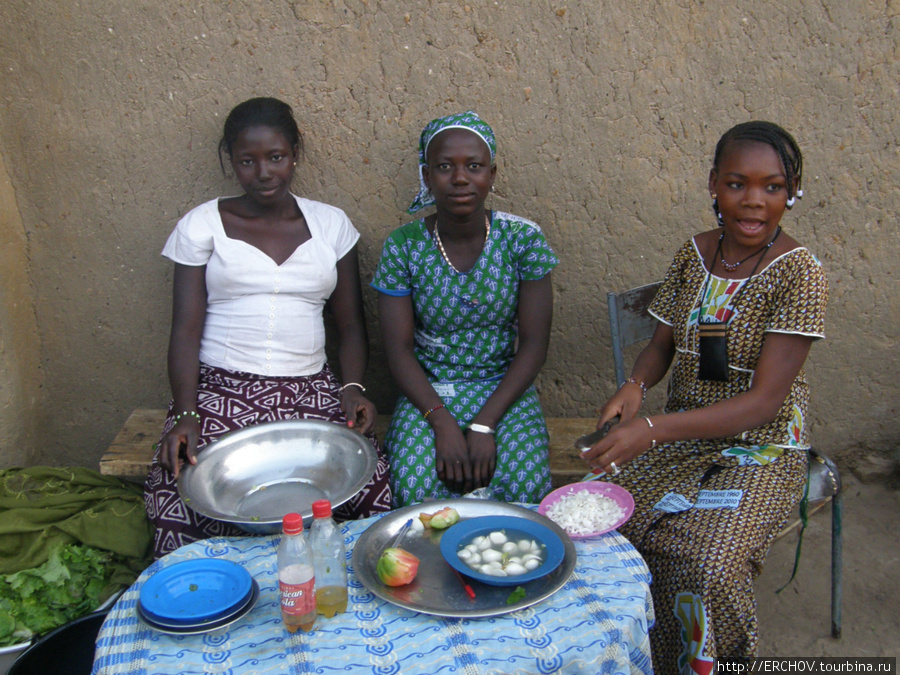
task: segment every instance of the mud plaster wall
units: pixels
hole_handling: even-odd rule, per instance
[[[778,3],[677,2],[398,1],[204,2],[96,0],[57,3],[9,0],[0,3],[0,142],[28,246],[10,261],[34,290],[35,330],[26,311],[9,315],[11,290],[4,288],[4,339],[37,330],[39,360],[24,351],[19,368],[3,367],[3,390],[26,395],[43,381],[39,406],[4,406],[2,430],[23,410],[40,419],[29,434],[34,463],[95,464],[133,407],[162,407],[168,399],[165,360],[170,308],[171,267],[158,253],[179,215],[200,202],[235,190],[220,172],[215,150],[225,113],[237,102],[254,95],[276,95],[293,104],[307,138],[307,156],[296,177],[298,192],[344,208],[361,231],[362,278],[370,281],[384,236],[402,222],[416,184],[415,145],[422,123],[450,111],[475,108],[495,127],[500,143],[498,190],[490,206],[528,216],[540,224],[563,261],[554,276],[556,303],[550,356],[537,383],[548,415],[590,415],[613,389],[604,293],[660,278],[676,248],[694,232],[714,226],[705,187],[714,143],[729,125],[754,118],[771,118],[794,132],[805,152],[805,197],[784,225],[823,260],[832,286],[826,341],[814,345],[808,367],[814,390],[815,444],[850,461],[861,450],[886,454],[897,446],[897,282],[898,140],[900,121],[896,121],[899,2],[786,0]],[[378,343],[374,292],[365,289],[373,352],[368,382],[379,407],[388,411],[394,395]],[[0,463],[16,461],[5,431]]]
[[[26,465],[33,449],[37,431],[41,379],[39,342],[35,319],[31,288],[28,277],[27,246],[22,221],[16,207],[16,202],[3,154],[0,152],[0,454],[0,465]]]

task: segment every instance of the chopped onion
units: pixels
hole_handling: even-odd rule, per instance
[[[582,490],[574,491],[565,495],[547,509],[546,515],[571,535],[585,535],[609,529],[615,525],[624,514],[622,508],[612,499],[603,495]]]

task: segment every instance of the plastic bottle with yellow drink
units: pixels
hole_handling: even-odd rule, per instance
[[[312,551],[316,580],[316,592],[317,610],[319,614],[329,618],[346,611],[348,600],[348,587],[346,565],[346,550],[341,529],[334,521],[330,502],[324,499],[313,502],[312,507],[314,519],[310,528],[310,547]]]

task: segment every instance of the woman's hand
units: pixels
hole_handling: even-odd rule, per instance
[[[350,386],[342,391],[342,408],[347,420],[347,426],[358,431],[364,435],[369,433],[375,426],[377,412],[373,403],[363,395],[360,389],[354,386]]]
[[[615,416],[620,416],[623,423],[634,418],[639,412],[643,403],[645,392],[661,381],[670,367],[675,354],[673,327],[658,321],[652,338],[636,359],[631,376],[601,408],[598,429]],[[643,387],[637,382],[644,382]]]
[[[474,431],[470,429],[465,433],[468,450],[468,454],[472,465],[472,489],[488,486],[496,470],[496,443],[493,435]]]
[[[180,456],[183,448],[186,461],[193,465],[197,463],[196,450],[200,432],[199,420],[190,415],[184,415],[163,438],[160,443],[159,463],[177,479],[181,465]]]
[[[435,432],[435,469],[438,477],[451,491],[464,492],[471,490],[473,469],[465,437],[456,420],[444,406],[443,400],[438,396],[415,355],[414,348],[414,312],[411,296],[391,296],[380,292],[378,300],[378,312],[383,341],[390,371],[403,394],[422,412],[429,411],[425,419]]]
[[[608,421],[619,415],[623,422],[630,420],[638,414],[643,401],[642,389],[637,384],[626,382],[603,406],[600,411],[600,418],[597,426],[598,430]]]
[[[624,464],[643,452],[639,438],[627,441],[622,438],[625,432],[619,429],[625,427],[626,423],[633,422],[641,407],[643,400],[643,391],[639,384],[627,382],[601,407],[597,429],[599,430],[608,422],[618,416],[621,420],[612,426],[604,438],[582,453],[582,457],[592,468],[599,467],[609,474],[616,474],[609,464],[615,460],[617,468],[621,468]],[[612,434],[616,432],[615,438],[619,438],[619,444],[615,455],[609,453],[611,445],[604,443]],[[632,427],[633,437],[639,430]],[[649,428],[643,421],[645,427]],[[623,441],[626,445],[622,446]]]
[[[447,421],[440,421],[436,420],[433,426],[435,430],[435,467],[438,478],[453,492],[465,493],[471,491],[473,483],[473,467],[469,455],[466,439],[456,420],[452,417],[442,409],[433,414],[448,417]]]
[[[649,449],[653,444],[653,431],[644,418],[632,416],[632,419],[614,425],[603,439],[581,454],[582,458],[593,468],[599,468],[611,475],[618,473],[612,466],[613,461],[618,469]],[[617,397],[614,396],[610,403]]]
[[[646,420],[638,415],[643,402],[644,390],[637,382],[626,381],[601,408],[597,429],[616,416],[620,416],[620,422],[614,425],[604,437],[590,448],[582,453],[582,457],[591,467],[599,468],[612,475],[618,473],[611,465],[614,461],[617,469],[649,449],[656,438]],[[651,340],[638,356],[632,374],[632,379],[644,382],[647,389],[658,383],[668,370],[675,353],[673,332],[671,326],[658,321]]]

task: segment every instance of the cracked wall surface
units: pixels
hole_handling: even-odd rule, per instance
[[[76,4],[6,0],[0,4],[0,143],[15,201],[29,252],[15,259],[34,294],[33,326],[4,327],[1,336],[34,329],[39,355],[21,363],[43,416],[27,434],[30,462],[94,465],[134,407],[162,407],[169,397],[165,369],[172,269],[158,253],[180,214],[202,201],[236,190],[220,170],[216,149],[224,117],[233,105],[253,95],[277,95],[293,105],[308,144],[294,184],[300,194],[343,207],[362,233],[360,248],[363,281],[371,280],[384,237],[402,222],[416,186],[416,141],[423,123],[446,112],[475,109],[496,128],[499,145],[497,190],[490,205],[538,221],[563,262],[554,274],[556,307],[549,358],[537,382],[547,415],[590,416],[613,390],[605,294],[661,278],[676,248],[695,232],[714,226],[706,186],[712,151],[723,130],[754,117],[776,121],[794,133],[805,153],[805,199],[785,218],[785,227],[823,261],[832,287],[826,340],[813,346],[808,368],[813,387],[813,437],[817,446],[850,462],[860,452],[888,453],[897,447],[898,360],[895,356],[900,319],[895,262],[900,122],[896,121],[899,1],[788,0],[742,6],[715,1],[550,2],[529,0],[400,2],[393,0],[211,2],[84,0]],[[373,351],[368,381],[380,410],[388,411],[395,394],[378,343],[374,291],[364,289]],[[18,460],[1,434],[0,466]],[[0,408],[0,431],[20,411]],[[6,392],[14,386],[6,369],[0,373]]]

